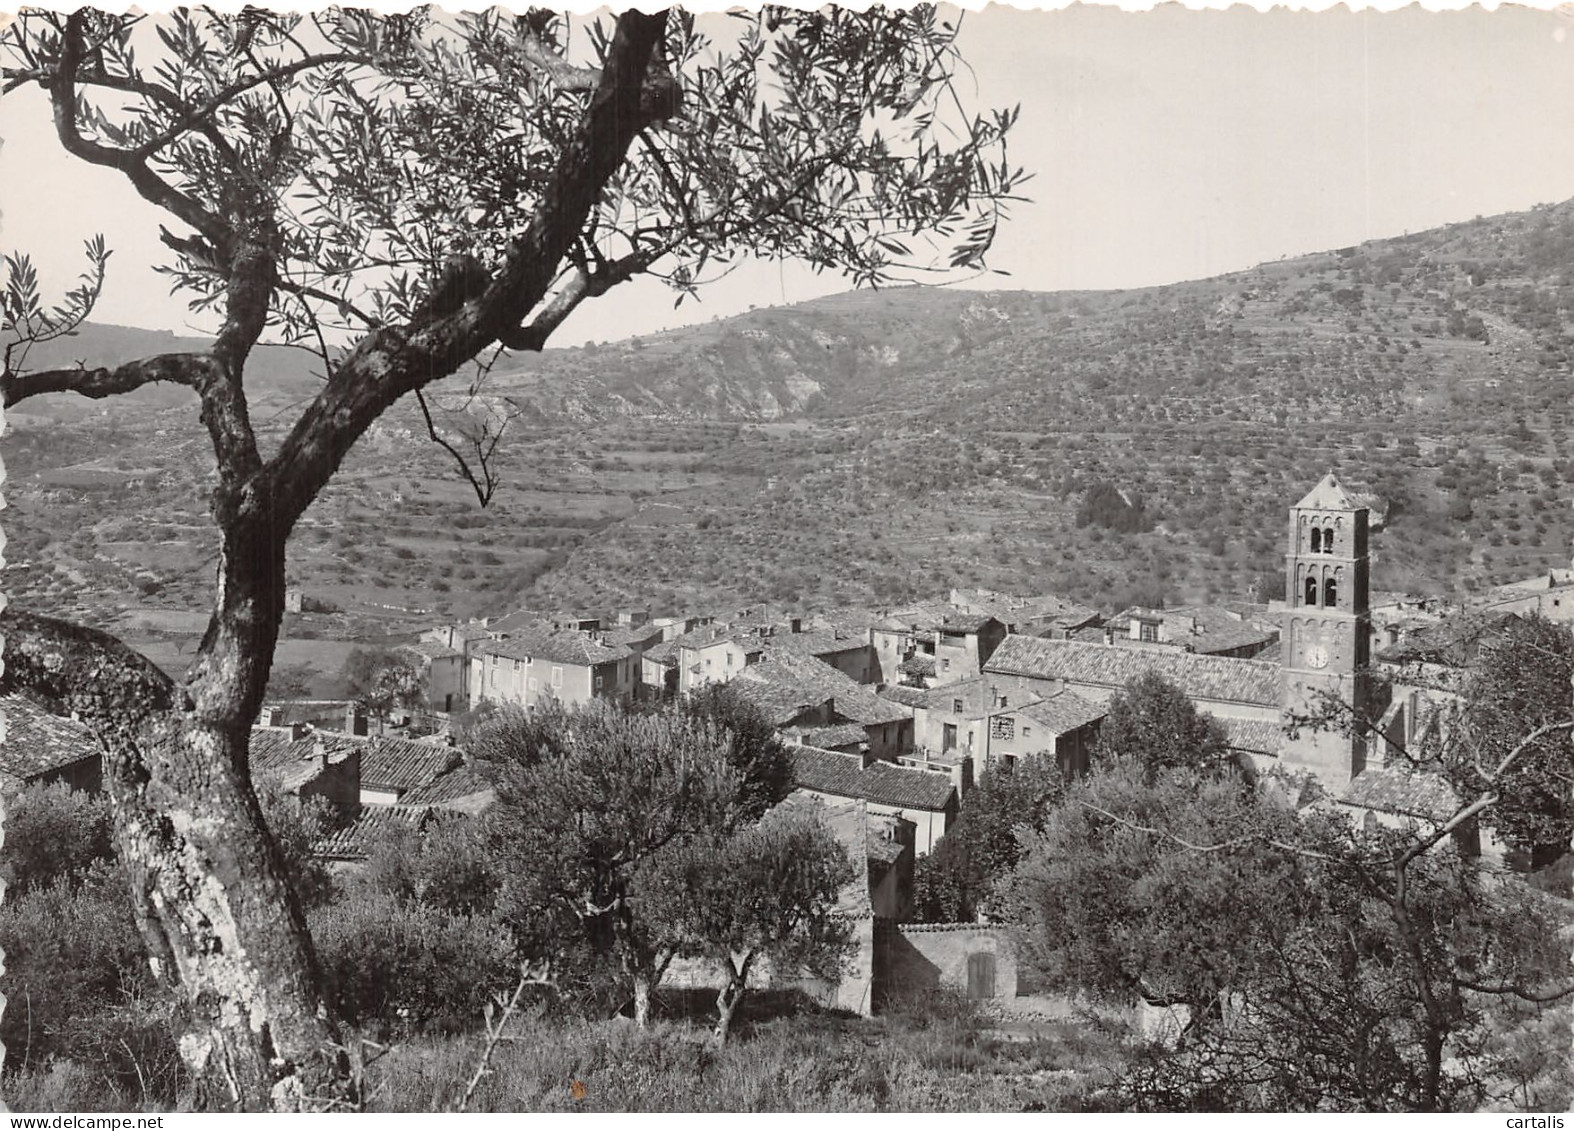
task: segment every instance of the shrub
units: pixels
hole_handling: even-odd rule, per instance
[[[511,988],[517,976],[512,938],[495,916],[452,914],[427,905],[403,901],[359,885],[338,902],[319,909],[310,916],[312,935],[339,1014],[353,1024],[374,1024],[396,1032],[453,1031],[475,1026],[492,995]]]
[[[109,860],[111,853],[111,817],[106,797],[73,790],[62,784],[28,787],[6,801],[4,850],[0,855],[0,875],[4,876],[9,896],[16,897],[60,879],[76,876],[97,861]]]

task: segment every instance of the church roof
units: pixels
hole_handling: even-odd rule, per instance
[[[1362,508],[1339,483],[1331,471],[1298,503],[1296,509],[1311,510],[1356,510]]]

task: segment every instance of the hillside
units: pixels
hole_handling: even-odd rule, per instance
[[[847,294],[642,338],[504,359],[484,391],[523,410],[502,451],[508,481],[489,510],[479,511],[408,405],[397,406],[351,454],[340,478],[309,513],[292,547],[292,579],[347,612],[293,626],[300,632],[367,637],[434,617],[508,608],[650,604],[663,609],[755,598],[815,604],[892,601],[959,583],[1054,591],[1102,604],[1276,593],[1284,509],[1329,468],[1385,499],[1389,523],[1375,543],[1374,587],[1461,591],[1568,562],[1574,526],[1567,410],[1574,353],[1574,201],[1274,263],[1214,279],[1136,291],[1050,294],[912,289]],[[8,590],[14,599],[138,628],[173,661],[200,606],[213,552],[203,522],[206,443],[183,389],[143,389],[131,402],[29,401],[6,434]],[[315,386],[307,354],[270,348],[252,376],[260,426],[269,434]],[[195,345],[141,331],[89,327],[63,354],[95,362]],[[1116,495],[1143,505],[1141,522],[1121,522],[1082,503]]]

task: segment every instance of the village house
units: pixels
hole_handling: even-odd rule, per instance
[[[1104,642],[1127,644],[1139,647],[1171,647],[1200,654],[1247,659],[1255,657],[1279,640],[1280,628],[1269,619],[1265,605],[1260,615],[1251,615],[1228,607],[1195,605],[1168,609],[1130,608],[1110,619],[1104,627]],[[1073,639],[1084,640],[1098,629],[1083,629],[1071,635]]]
[[[423,637],[415,642],[397,646],[394,651],[410,658],[421,672],[422,690],[421,706],[430,711],[447,714],[468,704],[465,652]]]
[[[352,700],[279,699],[266,702],[260,710],[257,722],[262,727],[286,727],[302,724],[316,730],[329,730],[355,735],[367,734],[367,719],[364,710]]]
[[[1054,683],[1041,690],[1019,690],[1015,682],[1007,689],[989,675],[926,691],[922,702],[914,708],[916,753],[908,764],[953,764],[965,759],[980,768],[1025,757],[1040,757],[1056,762],[1068,777],[1086,772],[1089,754],[1107,710],[1102,706],[1067,689],[1063,683]]]
[[[814,658],[838,671],[855,683],[874,683],[877,670],[867,633],[804,622],[800,617],[789,617],[783,622],[714,623],[700,627],[675,639],[678,658],[678,692],[687,694],[707,684],[731,680],[762,657],[767,650],[791,651]]]
[[[894,764],[868,756],[839,753],[806,746],[790,746],[794,770],[794,784],[799,791],[832,802],[863,800],[871,813],[902,818],[915,826],[915,851],[920,855],[930,853],[957,816],[963,783],[961,766],[950,772]]]
[[[487,702],[532,708],[549,700],[568,706],[586,704],[594,700],[632,701],[640,676],[640,655],[626,644],[608,644],[598,632],[573,629],[537,629],[523,631],[506,639],[476,645],[471,659],[471,707]]]
[[[777,727],[816,728],[850,723],[863,729],[865,748],[876,759],[893,760],[913,749],[913,721],[911,711],[877,694],[871,687],[855,682],[839,669],[814,656],[789,647],[765,649],[733,682],[739,691],[763,709]],[[788,715],[795,705],[802,709]]]
[[[976,676],[1007,632],[1005,625],[992,616],[961,612],[947,603],[915,606],[889,614],[871,630],[871,642],[877,666],[877,682],[888,684],[904,683],[921,687],[940,686]]]
[[[1574,624],[1574,569],[1554,569],[1537,576],[1497,587],[1472,601],[1472,607],[1482,612],[1492,614],[1511,613],[1521,615],[1538,615],[1554,623]]]
[[[797,790],[772,809],[771,814],[809,814],[824,824],[853,862],[857,874],[840,892],[835,911],[851,928],[852,951],[836,979],[805,978],[797,971],[778,971],[765,959],[750,971],[751,988],[799,989],[821,1006],[869,1016],[884,994],[885,971],[875,952],[879,925],[905,921],[912,911],[915,829],[911,822],[895,816],[876,813],[861,799],[823,799]],[[662,983],[668,989],[720,989],[723,975],[716,962],[678,958],[671,961]]]
[[[1101,614],[1093,608],[1055,595],[1023,596],[995,592],[990,590],[953,588],[948,595],[949,602],[959,613],[994,617],[1004,625],[1008,633],[1060,637],[1070,632],[1101,623]]]
[[[53,715],[26,693],[10,693],[0,697],[0,714],[5,718],[0,737],[0,794],[11,794],[27,786],[62,784],[74,789],[97,793],[102,785],[101,751],[97,740],[86,726],[73,720]]]
[[[361,801],[361,759],[364,743],[340,733],[315,730],[299,722],[283,726],[256,725],[252,728],[249,743],[249,762],[253,780],[273,787],[302,800],[319,797],[326,801],[342,816],[351,816],[358,811]]]

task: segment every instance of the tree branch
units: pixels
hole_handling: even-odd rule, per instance
[[[174,709],[182,697],[173,680],[148,659],[106,633],[60,620],[7,608],[0,613],[4,668],[0,675],[0,694],[27,689],[92,725],[123,731],[136,729],[151,716]]]
[[[158,355],[126,363],[113,368],[88,368],[82,367],[0,375],[0,388],[7,408],[33,396],[59,392],[75,392],[93,400],[132,391],[146,384],[163,381],[183,385],[196,389],[214,363],[207,355],[184,353]]]
[[[285,533],[337,469],[352,445],[380,414],[402,396],[453,373],[466,360],[510,332],[541,301],[607,181],[623,162],[632,139],[653,120],[651,113],[669,115],[677,110],[675,99],[647,111],[642,96],[654,52],[661,41],[667,13],[650,16],[631,11],[621,14],[598,85],[571,139],[564,148],[528,227],[508,244],[501,271],[482,292],[467,297],[453,312],[437,311],[402,328],[384,328],[370,332],[344,360],[286,438],[268,468],[276,518]]]

